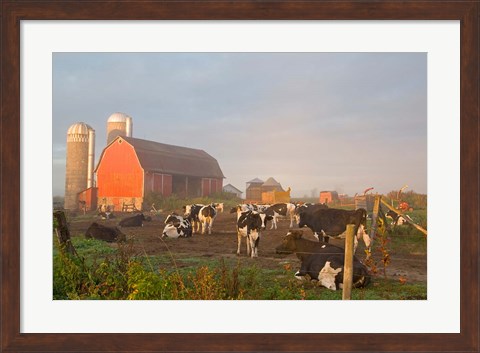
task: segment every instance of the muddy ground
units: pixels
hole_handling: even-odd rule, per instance
[[[210,259],[214,262],[221,258],[237,258],[236,214],[225,213],[219,213],[214,222],[211,235],[194,234],[191,238],[166,239],[162,240],[160,236],[164,227],[164,220],[168,214],[153,214],[151,222],[145,222],[143,227],[127,228],[121,228],[127,237],[134,239],[134,246],[137,254],[156,255],[177,255]],[[266,230],[262,232],[258,251],[259,257],[255,259],[247,259],[245,238],[242,242],[240,258],[245,261],[251,261],[263,268],[270,269],[277,269],[291,262],[294,272],[300,264],[295,255],[282,256],[275,254],[275,248],[281,241],[281,237],[288,232],[290,221],[286,219],[279,219],[278,228],[270,230],[270,222]],[[421,251],[413,251],[409,253],[400,249],[393,249],[390,255],[391,262],[387,269],[387,277],[397,279],[407,278],[409,282],[427,282],[427,261],[426,254]],[[102,220],[94,215],[84,215],[70,219],[70,228],[72,236],[82,236],[93,221],[112,226],[117,225],[120,220],[128,215],[119,213],[114,220]],[[365,256],[363,242],[357,250],[357,255],[362,261]],[[304,238],[312,240],[316,240],[309,229],[304,229]],[[331,239],[332,244],[343,247],[344,240]],[[374,254],[375,258],[379,258],[380,254]]]

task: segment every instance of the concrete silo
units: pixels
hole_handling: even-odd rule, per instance
[[[107,145],[112,141],[118,136],[123,136],[132,137],[132,131],[133,127],[132,118],[124,113],[117,112],[110,115],[107,121]]]
[[[66,165],[65,192],[65,209],[78,209],[78,193],[93,186],[94,156],[95,132],[93,128],[82,122],[71,125],[67,132]]]

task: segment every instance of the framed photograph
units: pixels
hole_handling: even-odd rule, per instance
[[[1,115],[2,333],[3,352],[43,351],[54,352],[124,351],[133,352],[157,351],[214,352],[423,351],[475,352],[479,350],[478,236],[479,172],[479,3],[470,1],[395,2],[197,1],[2,2]],[[416,297],[357,298],[351,301],[315,300],[257,300],[264,297],[238,298],[247,300],[98,300],[93,296],[76,298],[65,289],[57,292],[52,276],[52,194],[71,177],[55,156],[65,153],[65,145],[56,150],[56,138],[91,127],[69,120],[69,108],[76,121],[86,96],[94,107],[85,114],[106,116],[102,121],[86,116],[81,120],[96,126],[108,118],[107,139],[96,148],[127,145],[141,151],[166,148],[155,143],[155,130],[162,130],[171,145],[191,146],[175,135],[174,122],[199,133],[197,139],[188,141],[194,146],[216,146],[201,140],[215,135],[202,133],[202,126],[230,126],[234,134],[220,133],[220,165],[246,164],[240,154],[222,155],[228,143],[240,138],[242,121],[257,126],[258,136],[246,139],[258,148],[246,149],[272,166],[273,141],[288,141],[293,150],[281,154],[293,165],[298,161],[336,163],[335,156],[362,154],[377,185],[399,182],[381,175],[390,162],[422,177],[428,200],[428,246],[422,266],[428,268],[428,279]],[[163,88],[123,98],[144,106],[161,99],[169,102],[180,96],[175,109],[186,108],[183,119],[173,111],[163,110],[160,117],[142,122],[150,129],[135,130],[135,118],[99,108],[112,92],[92,77],[96,75],[120,82],[112,85],[117,91],[164,77]],[[222,188],[222,169],[217,174],[184,176],[154,171],[141,177],[155,190],[185,196],[203,196]],[[301,147],[318,148],[307,140],[322,139],[332,157],[320,159],[310,151],[301,158]],[[105,206],[139,209],[147,200],[105,198]],[[211,91],[210,107],[217,100],[216,110],[200,115],[201,103],[191,102],[199,91]],[[264,187],[279,185],[270,175],[257,175],[254,168],[232,184],[265,179]],[[365,150],[332,139],[334,129],[347,131],[360,146],[374,140]],[[395,95],[394,113],[380,109],[380,102]],[[329,124],[316,125],[313,111],[331,115]],[[111,135],[120,120],[127,122],[125,135]],[[97,186],[113,182],[100,180],[102,164],[96,166]],[[321,82],[332,90],[314,91],[312,82]],[[334,114],[328,105],[331,100],[343,107]],[[291,192],[310,193],[293,182]],[[310,168],[301,174],[322,174],[322,169]],[[390,139],[391,145],[404,143],[405,148],[385,149]],[[269,99],[270,110],[258,103],[258,98]],[[161,62],[164,71],[154,76],[152,70]],[[347,183],[363,179],[357,164],[358,171]],[[88,163],[90,182],[93,186],[93,163]],[[372,110],[360,108],[375,105],[376,116],[367,116]],[[419,111],[421,125],[410,123]],[[207,154],[203,161],[215,164],[217,160]],[[147,163],[149,156],[137,156],[139,163]],[[169,77],[168,67],[182,74]],[[199,152],[181,146],[183,154]],[[294,104],[283,104],[300,96],[302,100]],[[298,128],[302,123],[312,127],[310,131]],[[415,136],[424,143],[413,147]],[[336,83],[339,71],[346,80]],[[339,117],[343,114],[354,117],[353,121]],[[193,87],[188,96],[181,88]],[[157,115],[144,107],[143,114]],[[79,199],[64,200],[76,205]],[[130,78],[121,82],[119,74]],[[401,284],[408,279],[398,275]],[[297,144],[290,140],[302,136]],[[332,187],[344,182],[332,181]],[[84,203],[90,202],[86,191]]]

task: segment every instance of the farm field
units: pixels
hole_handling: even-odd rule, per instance
[[[211,235],[194,234],[191,238],[168,239],[160,237],[167,213],[153,214],[151,222],[145,222],[143,227],[129,228],[122,228],[128,239],[127,244],[119,246],[123,252],[127,248],[130,256],[139,261],[147,272],[155,273],[158,277],[175,274],[193,278],[199,275],[199,269],[206,270],[208,275],[226,274],[239,280],[234,292],[235,299],[341,299],[341,290],[334,291],[296,280],[293,275],[299,268],[300,262],[295,255],[277,255],[274,249],[288,231],[290,221],[282,218],[278,223],[278,229],[270,229],[270,223],[261,236],[258,258],[250,259],[246,254],[245,238],[242,242],[241,255],[237,256],[236,214],[226,212],[217,214]],[[353,299],[426,299],[427,288],[426,247],[426,238],[420,235],[407,226],[401,226],[399,234],[389,234],[386,246],[390,262],[385,270],[380,260],[383,255],[380,251],[373,250],[373,257],[376,262],[377,273],[373,274],[372,282],[366,289],[353,289]],[[117,214],[117,218],[110,220],[101,220],[94,215],[87,214],[69,218],[69,226],[73,244],[86,263],[97,263],[118,253],[119,245],[84,239],[85,230],[94,221],[114,227],[125,214]],[[152,288],[143,290],[132,288],[129,299],[168,299],[168,297],[158,296]],[[365,257],[364,245],[361,241],[356,254],[362,261]],[[305,239],[315,240],[311,230],[304,228]],[[330,243],[343,247],[343,240],[332,239]],[[69,295],[70,299],[76,295]],[[118,298],[123,299],[120,293]]]

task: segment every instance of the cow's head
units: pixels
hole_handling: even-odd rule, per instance
[[[294,230],[290,230],[283,238],[281,244],[276,247],[276,253],[281,254],[290,254],[296,251],[297,247],[296,244],[296,240],[302,238],[303,234],[303,231]]]
[[[264,213],[259,213],[259,214],[261,221],[261,228],[262,230],[266,229],[267,223],[269,221],[273,220],[273,217],[271,215],[267,215]]]
[[[168,216],[167,217],[164,223],[167,225],[168,224],[170,224],[174,226],[174,227],[178,227],[179,226],[182,219],[180,219],[180,216],[179,216],[174,213],[173,213]]]
[[[191,210],[193,205],[185,205],[187,206],[183,206],[184,214],[186,216],[190,215],[191,214]]]

